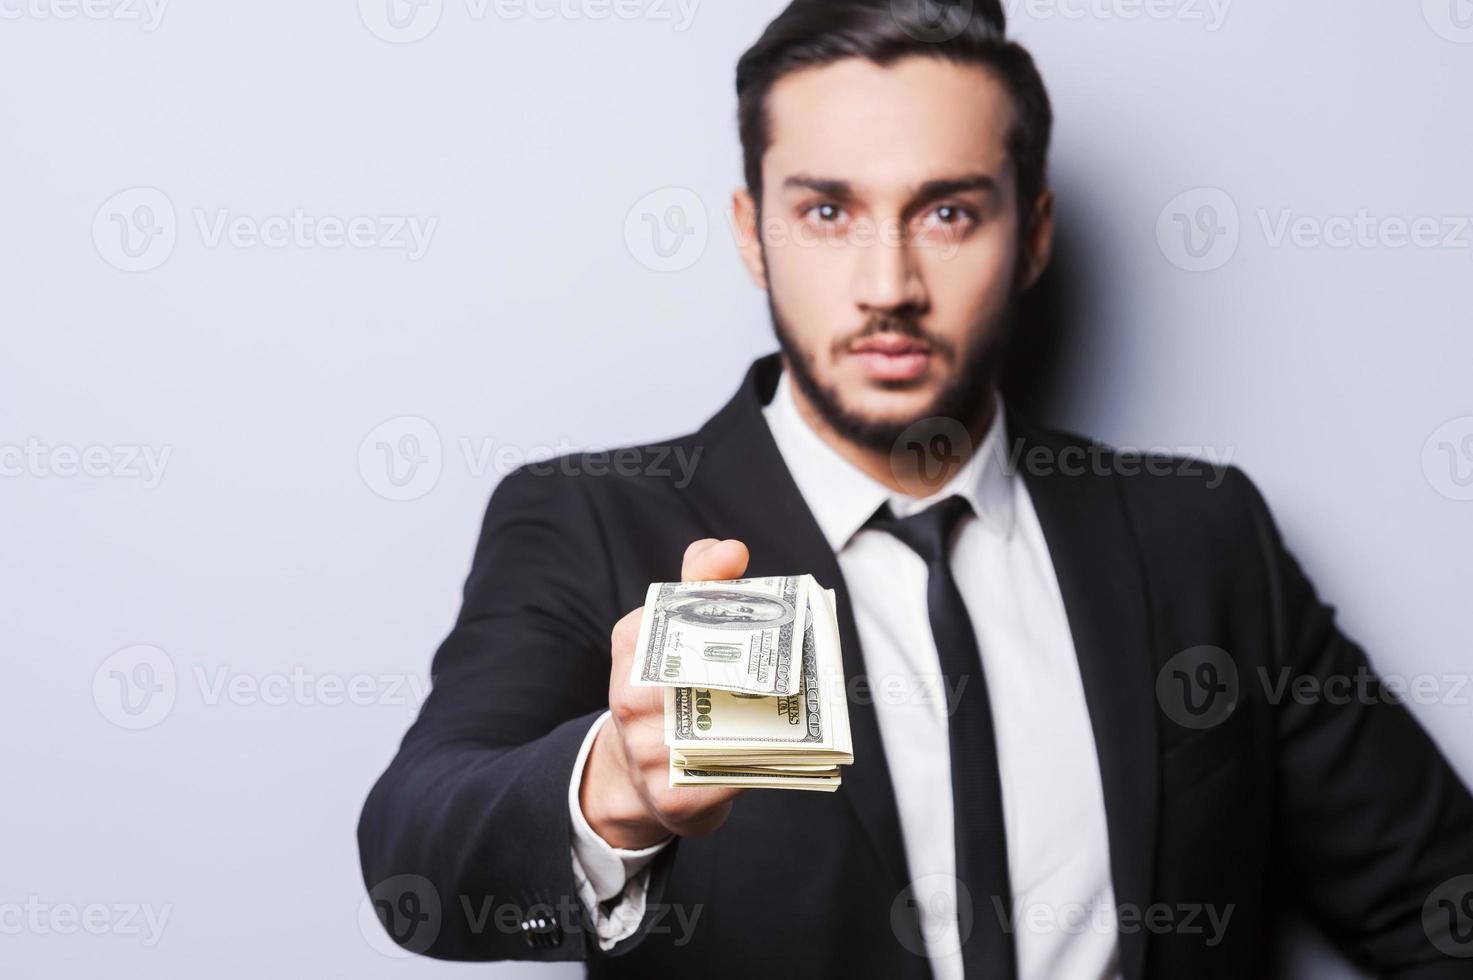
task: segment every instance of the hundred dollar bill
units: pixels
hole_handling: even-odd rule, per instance
[[[804,790],[834,792],[841,786],[841,778],[836,767],[825,773],[809,773],[784,769],[761,774],[753,772],[738,772],[727,769],[707,769],[693,768],[680,765],[672,758],[670,767],[669,786],[684,786],[714,785],[732,787]]]
[[[631,683],[638,686],[693,687],[766,696],[792,696],[800,685],[801,643],[807,624],[810,592],[820,591],[809,575],[681,583],[657,583],[650,585],[631,669]]]
[[[669,785],[717,785],[834,791],[841,782],[839,767],[853,762],[833,591],[815,587],[801,650],[801,685],[793,696],[767,697],[702,688],[668,688],[665,692],[665,742],[671,748]]]

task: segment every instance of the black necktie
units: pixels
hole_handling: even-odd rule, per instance
[[[947,691],[958,692],[949,725],[959,912],[970,896],[972,919],[969,935],[965,915],[959,919],[966,980],[1011,980],[1016,974],[1013,938],[1003,922],[1012,918],[1003,810],[996,744],[986,684],[975,633],[949,565],[950,540],[960,518],[971,511],[967,499],[954,495],[908,518],[896,519],[886,503],[867,525],[893,534],[922,557],[928,567],[928,611]]]

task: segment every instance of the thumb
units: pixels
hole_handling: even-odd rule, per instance
[[[745,573],[749,559],[748,549],[741,541],[733,539],[717,540],[712,537],[693,542],[686,550],[682,567],[682,581],[718,580],[738,578]]]

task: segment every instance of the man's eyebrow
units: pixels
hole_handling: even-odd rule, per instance
[[[922,184],[914,196],[919,199],[927,200],[970,191],[981,191],[994,194],[997,189],[997,180],[987,173],[976,172],[952,177],[935,179]]]
[[[793,189],[806,189],[828,196],[839,198],[847,198],[852,196],[852,187],[849,181],[840,179],[817,177],[799,173],[788,177],[783,182],[782,188],[786,190]]]
[[[939,178],[924,182],[912,192],[912,199],[925,201],[970,191],[993,193],[997,191],[997,181],[990,173],[974,172],[951,177]],[[794,174],[783,181],[783,189],[805,189],[831,197],[845,199],[853,197],[853,187],[848,180],[812,176],[807,174]]]

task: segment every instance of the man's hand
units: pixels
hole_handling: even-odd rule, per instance
[[[745,789],[721,787],[669,787],[669,748],[664,744],[663,688],[631,686],[629,682],[631,662],[644,610],[642,606],[626,615],[612,628],[609,700],[611,716],[596,736],[585,765],[579,799],[585,817],[598,835],[615,847],[637,849],[659,842],[669,835],[700,836],[715,830],[728,818],[733,799]],[[694,541],[685,552],[681,581],[718,580],[742,577],[750,556],[742,541],[709,539]]]

